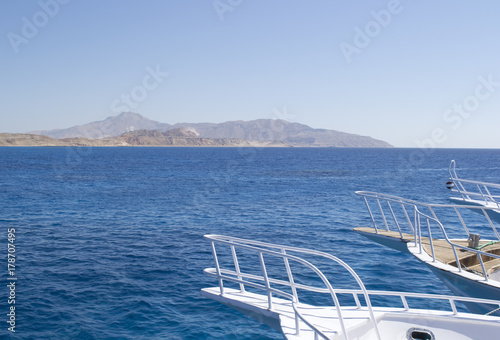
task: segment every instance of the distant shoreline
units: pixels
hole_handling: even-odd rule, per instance
[[[229,138],[218,139],[184,136],[166,136],[162,135],[155,138],[126,138],[122,136],[100,139],[78,138],[73,138],[57,139],[43,135],[29,134],[20,134],[0,133],[0,146],[9,147],[108,147],[289,147],[289,145],[277,142],[269,142],[249,141],[237,139],[227,139]]]
[[[299,147],[310,148],[327,147],[332,148],[378,148],[381,146],[325,145],[293,145],[278,141],[260,141],[231,138],[210,138],[187,135],[185,131],[177,131],[173,134],[168,132],[162,133],[142,130],[137,133],[128,133],[119,136],[99,139],[81,138],[70,138],[58,139],[43,135],[15,133],[0,133],[0,147],[219,147],[226,148],[230,147],[267,148],[295,148]]]
[[[283,146],[271,146],[267,145],[263,146],[249,145],[245,145],[237,146],[239,145],[223,146],[207,145],[203,146],[191,145],[193,146],[183,145],[71,145],[66,145],[0,145],[0,148],[25,148],[29,147],[40,148],[54,148],[81,147],[90,148],[94,147],[99,148],[373,148],[371,147],[343,147],[321,146],[299,146],[301,147],[287,145]],[[372,147],[375,148],[381,148],[379,147]]]

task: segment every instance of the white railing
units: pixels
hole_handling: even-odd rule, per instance
[[[497,209],[500,209],[500,184],[491,183],[474,180],[463,179],[459,179],[456,173],[456,164],[455,160],[452,160],[449,167],[450,179],[454,184],[450,191],[459,193],[464,200],[465,201],[477,200],[482,201],[486,204],[491,204],[495,205]]]
[[[413,310],[409,305],[407,298],[444,300],[449,302],[451,310],[454,315],[458,314],[456,302],[480,303],[495,306],[492,310],[500,309],[500,301],[462,297],[413,293],[381,291],[368,291],[359,277],[350,266],[338,258],[327,253],[311,250],[242,239],[218,235],[205,235],[204,238],[210,241],[216,267],[205,269],[205,273],[218,278],[220,293],[224,297],[225,283],[230,282],[238,285],[241,292],[245,292],[246,286],[264,291],[267,296],[268,309],[273,311],[273,302],[276,295],[291,301],[295,316],[295,329],[296,335],[300,335],[300,322],[304,323],[315,333],[315,338],[320,337],[328,340],[328,336],[300,312],[299,297],[299,291],[308,291],[330,295],[325,300],[331,299],[345,339],[349,339],[343,317],[342,307],[352,307],[354,305],[340,304],[338,296],[344,293],[353,297],[356,309],[367,311],[374,330],[379,340],[382,340],[373,311],[370,296],[399,297],[403,307],[399,310],[408,312]],[[335,289],[323,273],[314,264],[299,257],[294,253],[299,254],[313,255],[316,259],[328,259],[341,266],[350,273],[360,289]],[[320,287],[297,283],[292,272],[292,266],[296,263],[301,264],[312,270],[322,282],[325,287]],[[264,256],[269,257],[280,258],[283,262],[287,279],[279,279],[269,275]],[[253,258],[259,265],[259,274],[244,272],[240,269],[239,256],[253,254]],[[231,258],[227,267],[222,267],[216,247],[217,243],[217,247],[225,246],[230,248]],[[285,292],[280,286],[289,288],[292,294]],[[361,303],[360,297],[364,297],[364,304]]]
[[[498,227],[489,216],[493,208],[489,207],[449,204],[428,204],[395,196],[372,192],[359,191],[355,193],[363,198],[376,233],[382,230],[399,232],[401,238],[407,238],[409,233],[420,253],[424,252],[423,241],[429,241],[430,252],[433,262],[439,261],[435,254],[435,245],[436,239],[445,240],[451,247],[459,273],[465,268],[464,264],[460,262],[457,250],[469,251],[476,254],[481,268],[480,274],[488,281],[488,274],[484,265],[483,256],[500,259],[500,255],[485,252],[481,250],[484,245],[473,248],[456,243],[457,239],[468,240],[471,234],[480,234],[472,232],[472,228],[478,228],[477,220],[467,225],[464,210],[474,210],[484,215],[484,219],[480,224],[482,236],[486,233],[495,242],[500,242]],[[448,227],[445,227],[443,221],[438,218],[438,212],[442,215]],[[454,236],[450,237],[451,232]]]
[[[268,297],[268,309],[273,310],[273,293],[291,301],[295,314],[297,336],[300,332],[299,319],[314,331],[316,336],[328,339],[326,335],[302,315],[297,307],[299,300],[298,289],[319,293],[328,293],[332,299],[337,312],[343,334],[348,339],[340,305],[337,294],[324,274],[313,264],[299,257],[287,253],[286,251],[314,255],[332,260],[345,268],[356,280],[365,299],[370,318],[378,335],[378,330],[368,294],[363,283],[354,270],[341,260],[329,254],[317,251],[299,248],[276,245],[267,243],[217,235],[204,235],[206,239],[210,240],[212,252],[215,260],[215,269],[205,269],[205,273],[218,278],[221,295],[224,295],[224,281],[237,283],[241,291],[245,291],[245,286],[265,290]],[[300,263],[311,269],[321,280],[326,287],[322,288],[296,283],[293,276],[290,262]],[[246,273],[241,272],[235,248],[249,250],[257,254],[260,266],[261,275]],[[282,258],[286,269],[288,280],[286,281],[269,277],[267,268],[264,259],[264,255]],[[216,243],[230,246],[234,269],[221,268],[215,245]],[[271,285],[289,286],[292,291],[292,295],[277,288]],[[359,308],[361,306],[357,294],[355,298]],[[379,334],[378,339],[382,340]]]

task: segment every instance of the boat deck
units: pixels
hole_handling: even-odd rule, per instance
[[[368,309],[364,307],[348,306],[342,308],[342,316],[349,339],[363,340],[384,339],[404,339],[413,330],[435,333],[436,339],[454,339],[458,340],[487,339],[497,339],[498,329],[498,322],[492,325],[485,323],[482,319],[495,317],[470,314],[454,314],[450,311],[420,310],[413,309],[408,311],[403,308],[385,307],[374,307],[373,313],[381,338],[377,336],[376,330],[370,318]],[[224,294],[220,295],[220,287],[202,288],[201,295],[224,304],[280,331],[286,340],[316,340],[322,338],[315,335],[313,330],[301,320],[299,333],[296,332],[295,316],[291,301],[273,297],[273,308],[268,310],[268,297],[264,294],[256,294],[251,292],[228,288],[224,288]],[[298,307],[300,313],[329,339],[345,340],[336,308],[332,306],[315,306],[301,303]],[[478,325],[482,327],[481,336],[474,332]],[[424,339],[424,337],[415,337],[415,339]]]
[[[227,305],[254,318],[257,316],[260,321],[282,332],[286,339],[315,339],[313,330],[301,321],[300,331],[298,336],[295,327],[295,313],[293,309],[291,301],[273,297],[273,306],[272,310],[268,310],[268,302],[267,295],[257,294],[246,291],[242,292],[239,290],[228,288],[224,288],[224,294],[221,296],[219,287],[202,288],[201,295]],[[341,325],[335,308],[330,306],[316,306],[300,303],[298,307],[301,314],[316,327],[329,337],[334,338],[341,333]],[[368,329],[372,326],[370,319],[368,310],[362,310],[354,307],[349,309],[343,309],[342,312],[344,321],[348,330],[353,328]]]
[[[452,246],[445,240],[441,239],[432,239],[435,257],[440,262],[457,267],[455,256]],[[483,276],[482,268],[476,253],[472,251],[468,251],[456,248],[458,258],[462,268],[473,272],[479,275]],[[414,235],[403,233],[403,238],[399,232],[382,230],[369,227],[358,227],[353,230],[362,234],[380,235],[385,237],[397,239],[404,243],[414,242]],[[482,255],[483,264],[488,275],[500,268],[500,259],[493,257]],[[484,240],[479,242],[479,246],[484,246],[481,250],[488,253],[500,255],[500,241],[491,245],[489,240]],[[430,241],[428,237],[422,237],[422,245],[425,252],[432,256]],[[467,247],[469,241],[465,240],[453,240],[454,244]]]
[[[219,283],[217,287],[202,289],[201,295],[223,304],[281,332],[286,339],[292,339],[369,340],[432,339],[472,340],[476,339],[489,340],[498,339],[500,325],[498,317],[464,313],[457,310],[457,303],[466,303],[481,306],[487,304],[490,310],[500,307],[500,301],[441,295],[386,291],[370,291],[365,288],[360,278],[351,267],[337,257],[319,251],[285,246],[221,235],[204,235],[210,241],[217,268],[205,268],[204,273],[217,279]],[[325,260],[344,268],[357,283],[350,289],[337,287],[337,280],[330,282],[318,268],[317,264],[325,265]],[[294,274],[305,273],[308,277],[312,272],[304,271],[304,267],[312,269],[325,285],[308,285],[293,278]],[[268,271],[264,257],[271,257],[283,260],[285,273],[277,274],[274,270]],[[241,258],[260,262],[260,273],[243,271],[239,265]],[[309,293],[314,292],[314,300],[320,298],[319,305],[305,304],[304,299]],[[224,261],[219,261],[220,248],[227,247],[232,254],[223,254]],[[438,301],[443,308],[435,309],[423,309],[433,305]],[[299,254],[307,254],[307,260],[301,258]],[[399,234],[399,239],[394,241],[404,245]],[[348,296],[348,299],[340,299],[339,295]]]

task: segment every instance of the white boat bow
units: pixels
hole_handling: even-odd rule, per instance
[[[500,184],[486,182],[482,181],[459,178],[456,172],[456,163],[454,159],[450,163],[449,170],[450,178],[446,186],[453,192],[459,194],[459,197],[450,197],[450,200],[458,204],[461,204],[491,208],[490,212],[490,217],[500,222]]]
[[[210,243],[216,267],[206,269],[205,273],[216,278],[218,286],[202,289],[201,295],[224,304],[280,331],[286,339],[303,339],[390,340],[413,339],[428,340],[451,339],[461,340],[472,339],[497,339],[500,331],[500,317],[474,314],[459,310],[462,303],[490,305],[492,309],[500,308],[500,301],[462,297],[400,292],[367,290],[358,275],[343,261],[332,255],[322,252],[218,235],[205,235]],[[437,300],[448,306],[447,311],[423,307],[435,304]],[[349,278],[354,288],[342,288],[344,277]],[[320,303],[312,303],[311,294],[321,296]],[[344,273],[329,271],[332,267],[342,269]],[[328,271],[318,269],[324,266]]]
[[[500,299],[500,239],[498,222],[490,217],[492,208],[479,206],[448,204],[428,204],[386,194],[359,191],[355,193],[363,198],[370,216],[372,226],[354,228],[355,231],[378,243],[413,255],[428,266],[448,287],[455,295],[483,298]],[[467,305],[472,311],[482,313],[491,312],[490,306]]]

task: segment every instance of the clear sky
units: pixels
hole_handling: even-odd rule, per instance
[[[1,103],[0,132],[17,132],[68,127],[104,119],[124,111],[138,112],[148,118],[171,124],[179,122],[218,122],[267,118],[279,118],[312,126],[371,136],[401,147],[471,147],[500,148],[498,133],[500,126],[500,2],[460,0],[431,1],[239,0],[105,0],[5,0],[0,3],[0,95]]]

